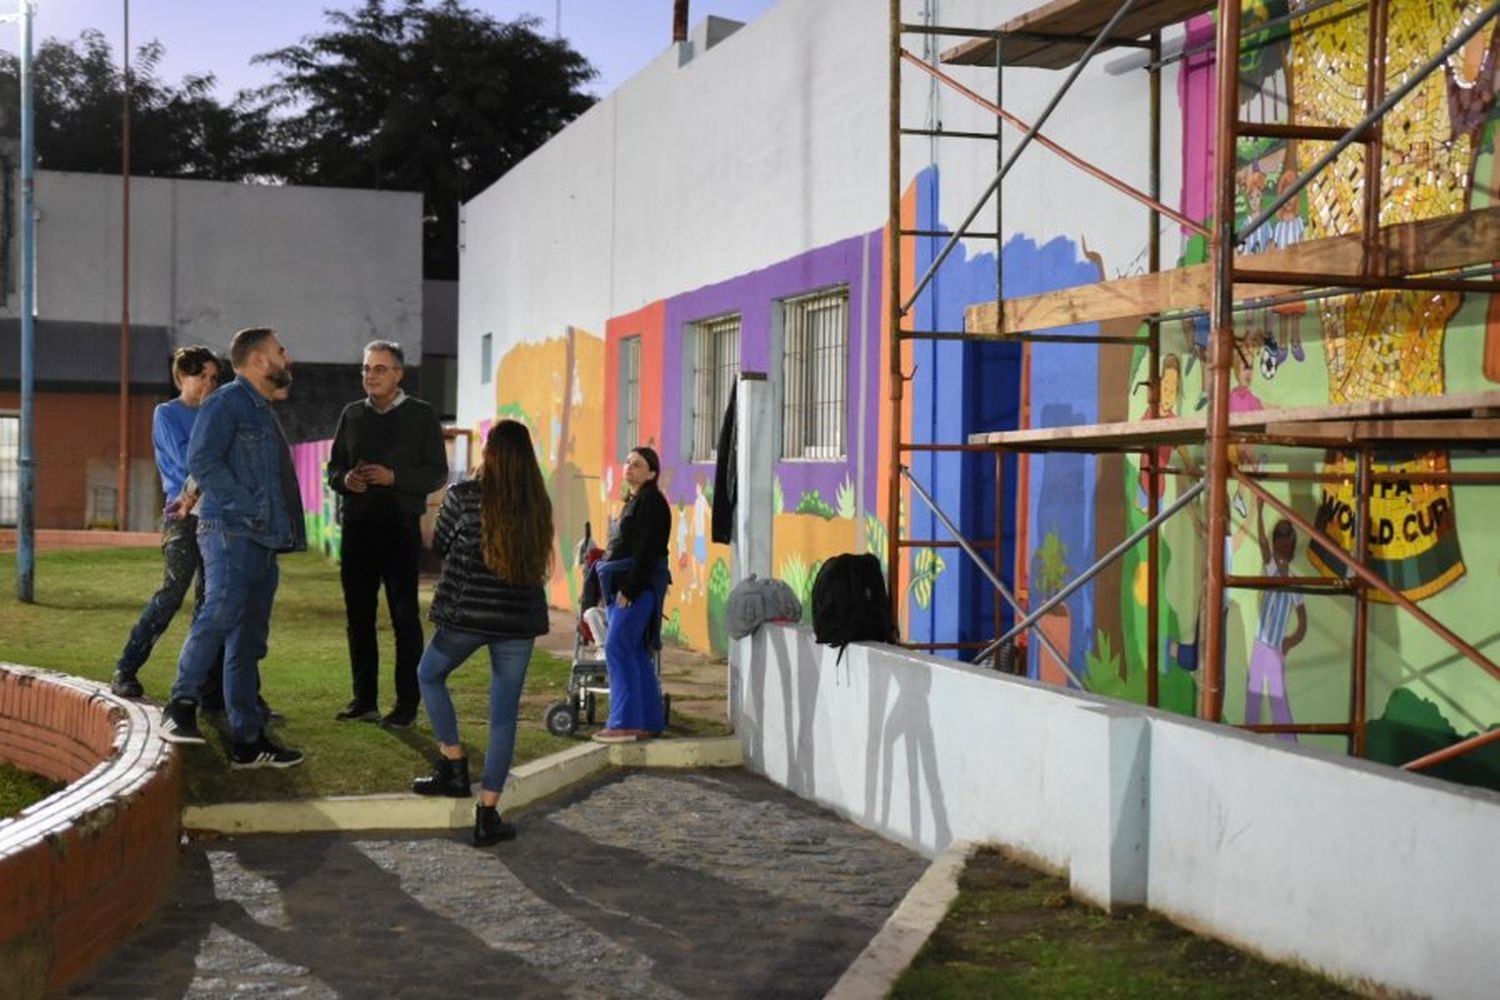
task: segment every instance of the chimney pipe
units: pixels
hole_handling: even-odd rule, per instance
[[[674,0],[673,39],[674,43],[686,41],[688,36],[688,20],[689,0]]]

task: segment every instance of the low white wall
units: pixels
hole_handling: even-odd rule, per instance
[[[933,855],[955,838],[1006,844],[1068,873],[1074,892],[1105,905],[1144,903],[1194,928],[1283,961],[1300,962],[1341,978],[1439,997],[1492,997],[1500,980],[1500,949],[1495,949],[1490,910],[1500,891],[1495,845],[1500,842],[1500,794],[1463,788],[1360,761],[1330,757],[1262,737],[883,646],[851,645],[840,660],[805,629],[766,625],[754,635],[733,676],[736,729],[744,743],[747,766],[877,832]]]

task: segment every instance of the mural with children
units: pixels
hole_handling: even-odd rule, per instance
[[[1302,300],[1291,297],[1238,312],[1231,411],[1476,392],[1495,387],[1500,334],[1490,297],[1450,293],[1389,291]],[[1421,220],[1490,205],[1497,180],[1494,160],[1496,35],[1492,27],[1400,103],[1386,121],[1381,224]],[[1346,597],[1234,591],[1228,606],[1225,719],[1309,723],[1348,720],[1353,606]],[[1488,587],[1464,584],[1476,571],[1492,584],[1500,549],[1486,525],[1496,506],[1493,489],[1396,478],[1371,484],[1370,564],[1385,580],[1493,656],[1499,636],[1464,627],[1484,619]],[[1395,762],[1500,724],[1500,687],[1398,608],[1374,607],[1370,625],[1370,756]],[[1260,32],[1242,57],[1241,117],[1272,122],[1356,122],[1364,115],[1366,27],[1362,9],[1338,4],[1295,22],[1295,32]],[[1198,502],[1163,528],[1163,697],[1186,709],[1192,702],[1201,611],[1202,509]],[[1246,248],[1254,252],[1361,229],[1360,149],[1347,151],[1250,237]],[[1226,541],[1229,572],[1244,575],[1341,575],[1341,563],[1231,485],[1231,535]],[[1274,485],[1271,489],[1348,551],[1355,550],[1352,454],[1241,447],[1231,458],[1241,467],[1350,474],[1349,480]],[[1326,151],[1328,143],[1256,138],[1238,146],[1238,221],[1243,227]],[[1130,406],[1133,418],[1189,414],[1205,408],[1205,320],[1164,323],[1160,408],[1153,415],[1138,396]],[[1442,46],[1481,5],[1452,1],[1433,5],[1391,5],[1387,89],[1394,88]],[[1185,208],[1206,219],[1214,136],[1189,112],[1184,145]],[[1144,667],[1145,563],[1143,552],[1127,559],[1125,660],[1132,675]],[[1375,470],[1391,473],[1495,468],[1482,456],[1389,451],[1376,455]],[[1212,58],[1196,57],[1182,76],[1184,110],[1212,99]],[[1133,458],[1127,472],[1136,501],[1126,515],[1130,528],[1144,522],[1145,477]],[[1479,754],[1462,766],[1474,780],[1500,784],[1500,756]],[[1186,449],[1156,456],[1165,465],[1195,470],[1203,456]],[[1287,13],[1286,3],[1246,2],[1247,15],[1267,19]],[[1185,241],[1184,264],[1206,258],[1201,238]],[[1209,18],[1192,26],[1188,44],[1213,36]],[[1163,487],[1165,503],[1189,480],[1168,475]],[[1302,737],[1304,741],[1342,750],[1342,737]],[[1103,631],[1096,656],[1120,656]],[[1137,353],[1132,383],[1146,378],[1144,353]]]

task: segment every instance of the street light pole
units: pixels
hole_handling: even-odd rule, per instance
[[[116,524],[119,530],[128,530],[130,439],[130,365],[131,343],[130,305],[131,169],[131,55],[129,41],[129,0],[123,0],[123,38],[124,60],[122,118],[122,288],[119,351],[118,425],[119,441],[117,472]]]
[[[34,286],[35,273],[34,151],[34,120],[32,66],[32,28],[36,0],[23,0],[20,7],[21,49],[19,64],[20,87],[21,191],[21,282],[20,321],[21,349],[19,473],[19,499],[17,523],[17,599],[25,603],[34,602],[35,526],[34,376],[35,363]]]

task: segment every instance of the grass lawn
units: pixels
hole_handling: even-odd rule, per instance
[[[0,763],[0,820],[16,815],[29,806],[60,789],[61,785],[8,764]]]
[[[272,731],[276,738],[307,753],[306,763],[290,770],[228,771],[222,738],[205,725],[208,747],[184,747],[189,800],[199,802],[259,800],[405,790],[411,778],[427,772],[436,743],[423,713],[414,728],[401,732],[366,723],[336,723],[332,717],[351,697],[343,605],[337,567],[317,554],[297,554],[281,558],[281,580],[272,619],[269,654],[262,663],[263,696],[288,719]],[[132,625],[161,578],[161,555],[156,549],[93,549],[40,552],[36,564],[36,603],[27,605],[14,601],[15,555],[0,553],[0,659],[107,682]],[[587,733],[566,739],[547,734],[541,720],[545,707],[566,691],[569,663],[539,649],[533,656],[527,679],[514,763],[519,764],[567,748]],[[450,683],[473,776],[477,781],[488,731],[488,658],[480,651],[452,676]],[[164,702],[190,618],[190,601],[160,641],[140,676],[150,699]],[[393,641],[382,610],[381,630],[383,710],[393,701],[390,659]],[[680,717],[674,706],[671,729],[681,734],[723,730],[714,723]],[[430,593],[423,588],[424,613]]]
[[[977,997],[1094,998],[1140,998],[1176,997],[1233,1000],[1267,997],[1289,1000],[1356,996],[1325,979],[1303,971],[1267,963],[1215,941],[1198,937],[1157,915],[1139,910],[1115,917],[1071,899],[1065,882],[1010,860],[996,850],[981,850],[972,858],[960,880],[960,894],[945,919],[891,991],[892,1000],[964,1000]]]

